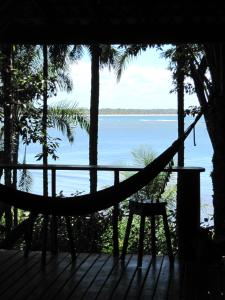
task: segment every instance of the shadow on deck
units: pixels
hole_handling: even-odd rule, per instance
[[[106,254],[88,254],[80,253],[73,264],[68,253],[61,253],[55,256],[51,255],[47,256],[47,261],[44,267],[41,263],[41,252],[31,252],[29,258],[23,258],[23,251],[7,250],[0,250],[0,300],[11,299],[28,299],[32,300],[37,299],[100,299],[104,300],[109,299],[182,299],[225,299],[225,266],[224,262],[207,265],[195,265],[192,263],[183,263],[176,259],[173,268],[170,268],[168,256],[158,257],[154,262],[150,256],[143,256],[143,268],[137,268],[137,255],[127,255],[123,266],[118,259]]]

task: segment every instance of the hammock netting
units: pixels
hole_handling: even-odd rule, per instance
[[[73,216],[91,213],[105,209],[117,204],[137,192],[157,176],[169,163],[177,152],[184,141],[199,120],[202,114],[199,113],[193,123],[188,127],[183,136],[178,139],[169,147],[148,165],[138,172],[127,179],[114,186],[92,193],[73,197],[67,197],[63,198],[37,195],[13,189],[4,185],[0,184],[0,188],[1,202],[11,205],[17,208],[37,213],[67,216]]]

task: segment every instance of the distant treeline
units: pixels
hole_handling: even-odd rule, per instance
[[[177,114],[177,110],[175,109],[121,109],[119,108],[115,109],[107,108],[103,108],[99,110],[99,114],[110,114],[112,115],[117,114],[121,115],[126,114],[163,114]],[[88,114],[90,112],[86,109],[84,110],[87,111]]]

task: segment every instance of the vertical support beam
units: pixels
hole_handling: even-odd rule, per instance
[[[48,158],[47,137],[47,111],[48,89],[48,50],[47,45],[43,45],[43,78],[44,82],[43,91],[43,116],[42,120],[43,140],[42,150],[43,152],[43,164],[46,165],[48,164]],[[47,235],[49,219],[48,215],[44,215],[43,228],[43,242],[42,257],[42,261],[44,264],[46,260],[47,242]],[[44,196],[48,196],[48,169],[44,167],[43,172],[43,194]]]
[[[191,259],[195,257],[196,252],[196,248],[198,236],[200,225],[200,172],[204,172],[204,168],[194,168],[180,167],[178,169],[180,180],[177,193],[177,227],[178,241],[179,257],[185,259]]]
[[[178,45],[176,49],[177,55],[177,95],[178,115],[178,138],[179,138],[184,135],[184,66],[185,60],[183,52],[183,48],[182,45]],[[178,166],[184,166],[184,143],[183,143],[178,152]],[[178,172],[178,176],[179,178],[179,174]]]
[[[56,197],[56,169],[53,169],[51,170],[52,174],[52,181],[51,179],[52,187],[52,197]]]
[[[51,240],[52,252],[53,254],[57,254],[58,252],[58,241],[57,237],[58,227],[57,216],[53,215],[51,218]],[[56,197],[56,169],[51,169],[51,175],[52,193],[52,197]]]
[[[119,240],[118,233],[118,226],[119,208],[119,204],[115,204],[117,205],[114,205],[113,210],[112,220],[113,224],[112,223],[113,229],[113,254],[114,256],[118,256],[119,254],[119,243],[118,238]],[[119,170],[114,170],[114,185],[116,186],[119,182]]]
[[[98,123],[99,103],[99,88],[100,74],[99,70],[100,64],[100,57],[101,53],[100,48],[98,44],[90,44],[91,58],[91,88],[90,111],[90,117],[89,140],[89,165],[97,166],[98,162]],[[97,188],[97,170],[90,170],[90,193],[96,192]]]
[[[12,67],[13,69],[12,60],[12,44],[5,44],[1,46],[2,55],[1,62],[1,83],[3,84],[2,88],[3,96],[4,120],[4,163],[8,164],[12,164],[13,138],[13,110],[12,87]],[[6,233],[7,235],[10,233],[12,226],[12,219],[11,206],[7,205],[3,206],[5,214]],[[4,172],[5,185],[11,186],[12,182],[12,173],[11,169],[5,169]]]
[[[43,139],[43,143],[42,147],[43,155],[43,164],[46,165],[48,164],[48,157],[47,138],[47,110],[48,90],[48,50],[47,45],[43,45],[43,77],[44,81],[43,92],[43,116],[42,121]],[[48,171],[47,169],[43,169],[43,195],[46,196],[48,195]]]

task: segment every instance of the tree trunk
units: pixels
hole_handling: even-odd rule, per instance
[[[2,46],[3,65],[1,73],[2,73],[3,90],[4,108],[4,162],[9,165],[12,161],[12,155],[13,133],[13,110],[12,87],[12,45],[6,44]],[[5,204],[6,229],[7,235],[11,231],[12,223],[12,218],[11,207]],[[12,181],[11,170],[7,169],[5,171],[5,184],[11,187]]]
[[[225,235],[225,44],[205,44],[205,50],[208,64],[212,80],[211,92],[208,103],[208,109],[204,112],[206,124],[214,151],[212,163],[213,163],[212,181],[213,185],[213,194],[214,216],[215,237],[224,239]]]
[[[215,138],[214,146],[213,161],[212,159],[213,167],[212,177],[213,187],[214,220],[216,237],[219,238],[223,236],[224,239],[225,235],[225,107],[224,103],[225,97],[225,93],[223,97],[217,97],[216,104],[216,112],[215,125],[214,123],[215,129],[215,133],[214,140]]]
[[[13,164],[18,164],[19,150],[19,134],[17,131],[15,134],[13,148],[13,154],[12,161],[13,159]],[[17,189],[17,188],[18,170],[15,169],[13,170],[12,179],[13,177],[12,182],[13,188]],[[13,224],[15,228],[18,224],[18,210],[15,206],[13,209]],[[15,114],[14,115],[15,117]],[[16,121],[16,118],[15,119]]]
[[[98,122],[99,100],[99,69],[100,53],[100,49],[98,45],[92,44],[91,47],[91,90],[90,113],[90,123],[89,146],[89,164],[92,165],[97,165],[98,163]],[[97,172],[95,171],[91,171],[90,174],[90,192],[92,193],[96,191],[97,189]]]
[[[177,50],[176,50],[178,55],[177,64],[177,90],[178,110],[178,138],[180,138],[184,133],[184,69],[183,71],[185,59],[183,54],[182,46],[177,46]],[[184,166],[184,142],[182,146],[179,150],[178,153],[178,166]]]
[[[43,125],[42,124],[43,136],[43,143],[42,147],[43,155],[43,164],[46,165],[48,164],[48,157],[47,138],[47,114],[48,114],[47,110],[48,90],[48,81],[47,83],[48,77],[48,50],[47,45],[43,45],[43,77],[44,81],[43,94],[43,117],[42,121]],[[43,195],[47,196],[48,194],[48,172],[47,170],[43,170]]]

